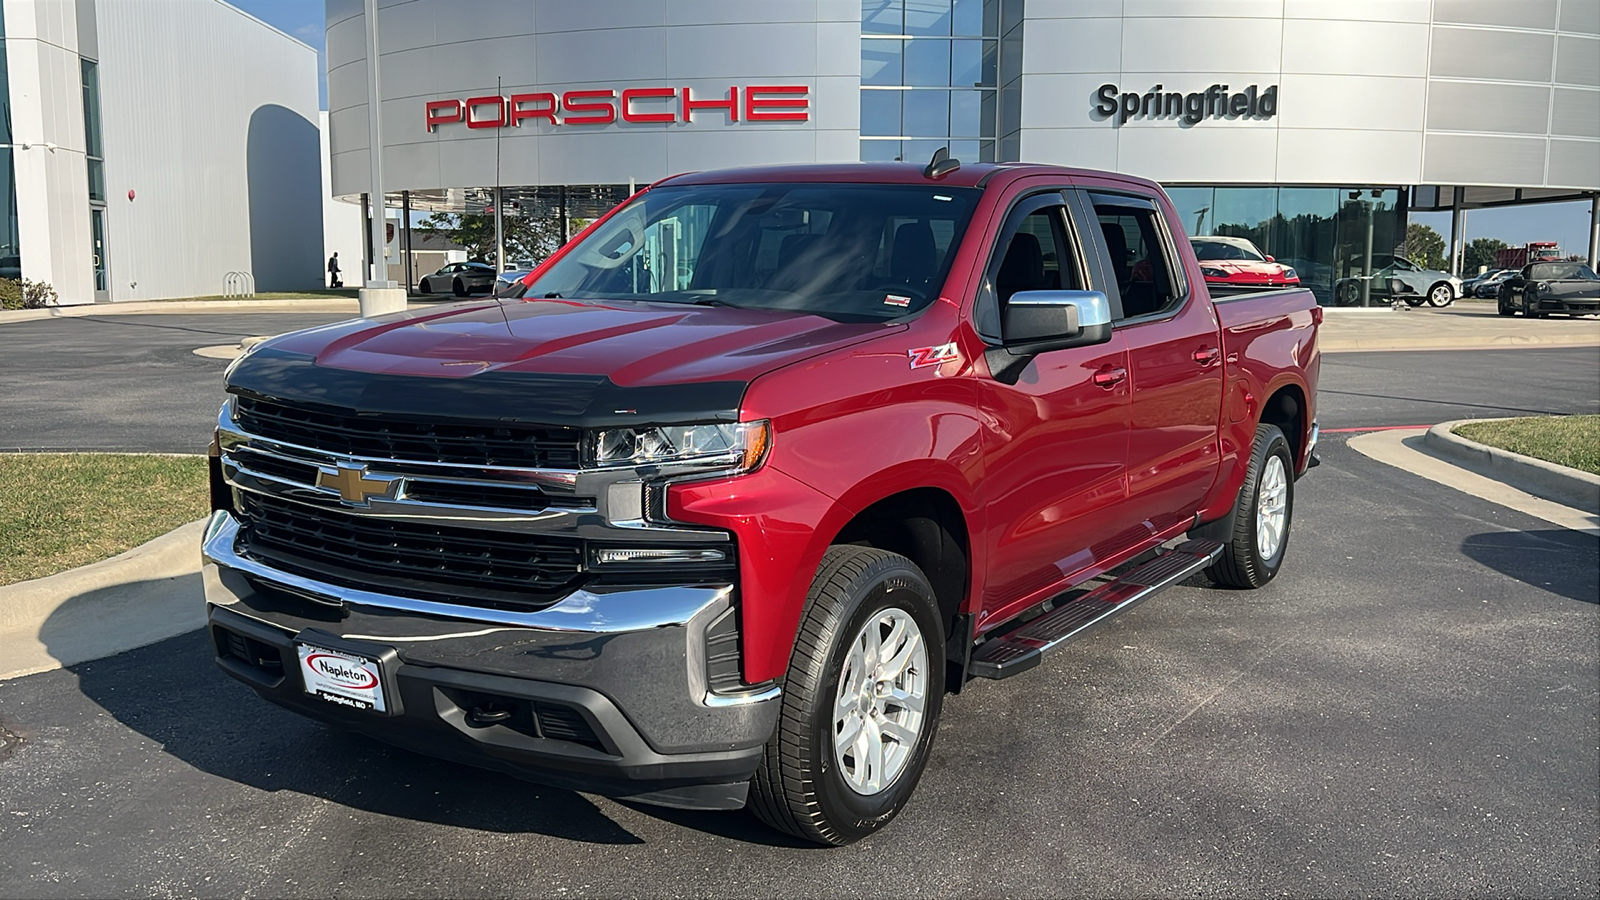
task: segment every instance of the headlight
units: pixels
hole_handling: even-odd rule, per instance
[[[595,434],[592,451],[593,464],[599,467],[635,466],[679,462],[698,462],[724,466],[740,472],[748,471],[759,465],[770,444],[770,423],[764,420],[750,423],[722,423],[606,429]]]
[[[1287,266],[1282,273],[1282,277],[1286,279],[1294,279],[1298,280],[1298,276],[1296,270]]]
[[[1229,277],[1229,274],[1223,270],[1211,267],[1202,266],[1201,269],[1203,276],[1209,278],[1217,278],[1224,279]]]
[[[1537,291],[1547,291],[1550,287],[1549,283],[1544,281],[1539,281],[1534,286]]]

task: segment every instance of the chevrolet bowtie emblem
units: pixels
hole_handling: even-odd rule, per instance
[[[339,464],[335,472],[319,471],[317,479],[317,487],[337,489],[342,500],[348,503],[364,504],[373,497],[387,497],[394,478],[369,478],[365,467]]]

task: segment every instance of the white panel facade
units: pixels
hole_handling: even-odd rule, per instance
[[[857,160],[859,117],[860,4],[854,0],[791,0],[782,3],[691,0],[522,0],[463,5],[443,0],[379,3],[385,189],[389,191],[512,185],[645,183],[679,171],[736,165]],[[454,122],[428,130],[426,102],[494,96],[498,76],[501,94],[688,87],[696,100],[726,98],[730,87],[781,85],[808,88],[807,121],[749,121],[742,108],[737,122],[715,108],[696,110],[691,121],[572,124],[526,118],[513,128],[469,128]],[[346,196],[369,191],[365,19],[358,0],[329,0],[326,6],[333,191]],[[642,113],[675,110],[678,99],[638,100],[633,109]]]
[[[71,0],[5,0],[5,41],[14,143],[32,143],[32,148],[14,150],[16,203],[20,226],[19,245],[23,278],[51,284],[63,304],[91,303],[94,299],[89,231],[88,199],[76,9]]]
[[[1600,11],[1592,0],[1239,0],[1026,0],[1022,55],[1020,157],[1039,162],[1114,168],[1169,182],[1207,184],[1447,184],[1600,189],[1586,173],[1600,165],[1593,110],[1600,108],[1600,29],[1585,16]],[[1114,83],[1118,92],[1202,92],[1215,83],[1238,91],[1249,85],[1279,86],[1278,107],[1273,117],[1208,117],[1192,125],[1175,116],[1102,117],[1095,113],[1096,89]]]
[[[316,54],[312,48],[217,0],[163,0],[159,3],[97,0],[97,14],[107,186],[111,299],[126,300],[223,293],[232,272],[250,274],[257,291],[304,290],[321,285],[323,250]]]

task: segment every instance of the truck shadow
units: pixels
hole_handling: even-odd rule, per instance
[[[1526,584],[1569,599],[1591,604],[1600,604],[1600,545],[1594,537],[1570,530],[1552,528],[1538,531],[1505,531],[1481,533],[1464,538],[1460,549],[1463,554],[1487,567]]]
[[[119,655],[67,667],[77,676],[81,692],[121,723],[161,745],[165,752],[204,772],[266,792],[289,791],[388,816],[501,833],[537,833],[589,844],[643,844],[579,793],[524,782],[497,773],[441,762],[359,736],[331,729],[268,704],[212,666],[212,647],[204,630],[197,630]]]

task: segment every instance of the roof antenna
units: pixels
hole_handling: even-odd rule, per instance
[[[948,146],[941,146],[934,152],[930,161],[923,171],[925,177],[931,179],[939,179],[950,173],[959,169],[961,165],[959,160],[950,157]]]

